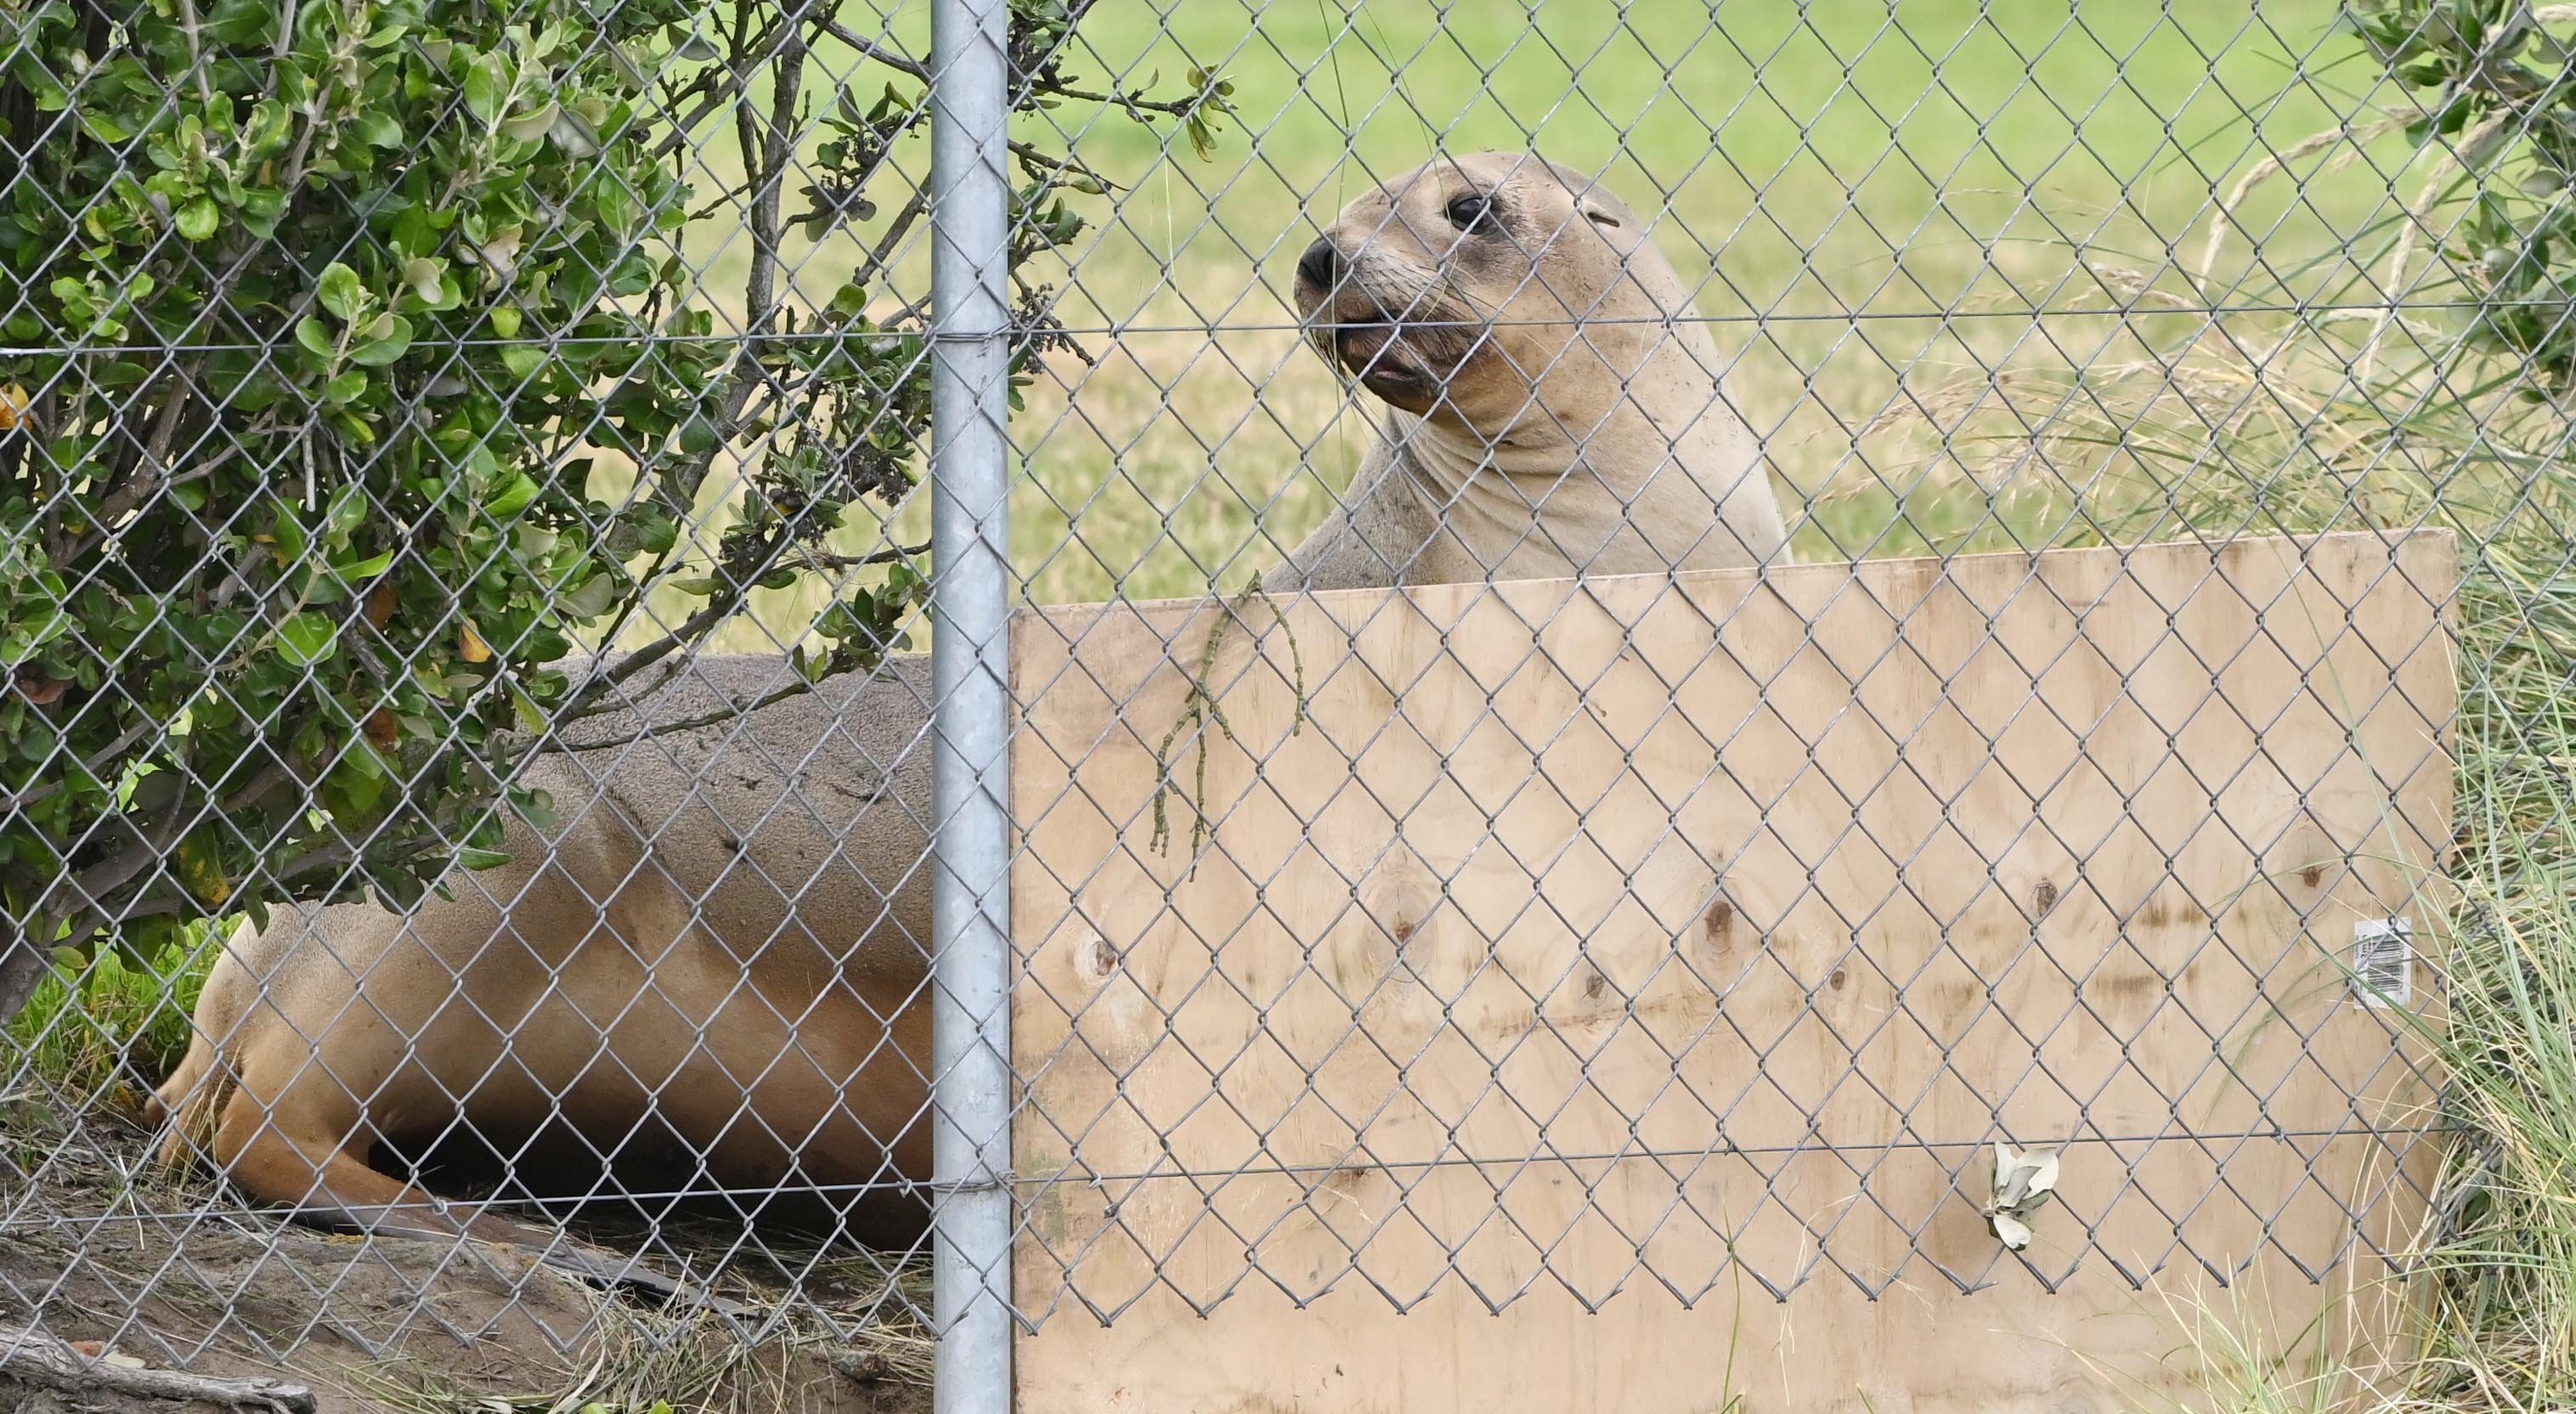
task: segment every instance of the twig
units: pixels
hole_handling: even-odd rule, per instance
[[[891,51],[851,30],[836,19],[824,19],[820,26],[823,32],[847,45],[864,57],[886,65],[925,83],[931,82],[931,73],[927,66],[904,55]]]
[[[71,1344],[28,1327],[0,1326],[0,1375],[78,1395],[104,1391],[131,1398],[178,1402],[198,1402],[295,1414],[313,1414],[318,1405],[310,1388],[274,1379],[230,1379],[116,1364],[84,1355]]]
[[[230,816],[255,803],[282,785],[292,783],[295,778],[283,762],[273,760],[268,766],[264,767],[239,789],[219,802],[216,809],[220,815]]]
[[[663,572],[678,548],[679,543],[675,527],[673,540],[658,553],[642,574],[633,580],[635,591],[621,607],[607,629],[597,640],[597,651],[601,653],[611,652],[634,615],[645,606],[650,587]]]
[[[860,555],[846,555],[805,552],[802,558],[812,568],[828,570],[845,570],[907,561],[929,553],[932,547],[928,543],[911,546],[901,546]]]
[[[1098,93],[1051,85],[1039,90],[1047,96],[1079,101],[1113,104],[1141,121],[1148,113],[1171,117],[1186,117],[1206,102],[1203,95],[1177,100],[1147,100],[1136,94]]]
[[[1166,800],[1172,788],[1172,750],[1185,731],[1193,730],[1195,755],[1191,873],[1195,872],[1195,858],[1211,827],[1206,815],[1206,780],[1211,726],[1231,741],[1239,740],[1207,680],[1212,678],[1228,624],[1241,621],[1242,608],[1257,596],[1263,600],[1286,635],[1292,659],[1294,715],[1289,734],[1298,735],[1307,719],[1307,703],[1302,654],[1290,625],[1274,599],[1262,593],[1257,583],[1238,593],[1231,601],[1222,601],[1205,641],[1199,673],[1191,678],[1183,709],[1155,751],[1158,780],[1153,801],[1149,848],[1168,857],[1171,833]]]
[[[564,723],[613,710],[616,704],[600,704],[602,696],[673,653],[694,644],[736,611],[758,579],[780,561],[782,545],[773,541],[759,545],[737,565],[717,565],[718,573],[730,586],[659,639],[622,657],[617,663],[594,674],[568,697],[556,720]],[[847,568],[894,562],[927,553],[929,546],[898,547],[861,556],[826,555],[804,552],[817,568]],[[613,645],[603,641],[602,654]]]
[[[164,476],[159,488],[165,490],[173,487],[206,480],[242,453],[237,445],[220,450],[207,459],[194,465],[190,471],[174,476]],[[95,524],[71,549],[65,560],[77,561],[103,545],[110,537],[110,530]]]
[[[134,842],[109,857],[69,875],[59,876],[38,899],[33,913],[41,919],[51,913],[56,896],[67,892],[75,904],[59,918],[71,924],[74,938],[171,909],[148,907],[149,878],[136,894],[117,904],[108,898],[154,865],[164,861],[188,829],[211,814],[222,816],[237,813],[296,779],[283,763],[272,761],[236,792],[191,815],[176,798],[160,802],[160,814],[149,830],[136,832]],[[124,830],[133,831],[131,822],[121,822]]]
[[[850,283],[863,286],[875,277],[894,257],[904,236],[913,224],[926,211],[927,191],[926,187],[915,189],[850,278]]]
[[[111,759],[120,755],[145,736],[163,729],[166,723],[145,717],[107,745],[83,760],[84,768],[94,773]],[[0,811],[20,810],[49,798],[66,788],[68,772],[55,779],[15,795],[0,794]]]
[[[1099,183],[1105,188],[1113,188],[1114,183],[1068,154],[1049,153],[1029,142],[1011,139],[1006,145],[1011,154],[1018,158],[1032,177],[1051,181],[1068,174],[1079,175]]]
[[[785,32],[775,48],[768,132],[761,133],[758,116],[747,101],[735,104],[737,139],[747,161],[758,165],[746,178],[755,193],[746,217],[753,236],[752,258],[745,282],[744,306],[750,320],[735,356],[738,370],[725,391],[719,418],[720,434],[703,454],[655,478],[654,494],[676,527],[688,525],[698,492],[715,459],[738,428],[744,407],[766,375],[760,350],[777,319],[776,279],[780,264],[780,202],[795,150],[794,111],[800,91],[807,49],[792,15],[781,24]],[[736,53],[749,48],[744,6],[737,19]]]
[[[45,917],[55,892],[66,891],[79,902],[74,915],[97,914],[103,924],[114,924],[126,917],[121,911],[109,909],[100,900],[121,887],[150,866],[165,859],[185,830],[182,821],[184,812],[174,808],[167,811],[149,831],[138,836],[134,843],[112,856],[68,876],[58,876],[53,887],[39,898],[36,916]]]
[[[552,735],[537,750],[537,754],[584,752],[616,748],[662,736],[696,730],[760,711],[772,705],[813,691],[816,684],[799,677],[790,684],[747,703],[738,702],[688,718],[654,725],[620,736],[603,740],[572,743]]]
[[[91,518],[93,534],[104,535],[112,525],[168,484],[168,451],[181,416],[191,396],[185,373],[175,376],[172,391],[156,417],[155,424],[141,450],[139,461],[112,486]],[[49,547],[49,552],[58,563],[73,554],[67,535]]]
[[[709,77],[721,72],[724,81],[675,124],[673,132],[658,144],[652,155],[656,158],[667,157],[693,143],[697,126],[715,114],[727,100],[739,102],[750,79],[772,55],[771,45],[793,22],[784,22],[735,47],[740,57],[733,63],[710,73],[670,96],[666,103],[676,103],[704,87]]]
[[[719,596],[655,642],[625,656],[613,667],[606,669],[585,684],[576,699],[594,698],[608,688],[621,684],[668,655],[700,638],[733,612],[742,593],[738,590],[730,595]],[[567,708],[580,706],[579,700],[567,704]]]
[[[190,59],[190,69],[202,104],[211,108],[216,101],[203,56],[200,19],[194,0],[179,0],[179,7]]]

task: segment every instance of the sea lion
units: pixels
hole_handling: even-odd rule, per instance
[[[641,736],[786,686],[794,668],[776,656],[706,657],[614,714],[581,722],[521,776],[556,802],[555,823],[510,825],[500,867],[462,872],[406,913],[362,902],[280,912],[263,931],[229,943],[208,976],[187,1056],[157,1092],[171,1162],[205,1154],[248,1195],[323,1223],[391,1233],[459,1234],[563,1249],[559,1235],[431,1195],[374,1165],[377,1143],[413,1148],[462,1131],[513,1163],[522,1188],[582,1190],[599,1179],[590,1155],[649,1153],[657,1162],[620,1168],[621,1189],[823,1194],[834,1220],[875,1241],[909,1241],[927,1212],[931,787],[928,659],[911,655],[717,724]],[[1320,350],[1391,409],[1353,499],[1261,581],[1271,592],[1739,566],[1778,555],[1783,531],[1752,437],[1722,396],[1716,355],[1678,280],[1628,208],[1587,180],[1532,157],[1488,155],[1430,164],[1356,200],[1297,262],[1297,297]]]
[[[376,1145],[507,1165],[511,1187],[545,1197],[592,1193],[616,1156],[612,1194],[729,1192],[747,1211],[837,1226],[881,1244],[909,1241],[928,1209],[908,1183],[929,1176],[927,951],[930,941],[930,660],[905,654],[716,725],[643,735],[771,694],[796,680],[784,658],[703,656],[629,707],[576,723],[522,771],[521,784],[551,795],[556,818],[544,827],[513,817],[500,847],[510,862],[478,872],[457,869],[407,913],[364,902],[278,911],[265,929],[232,939],[209,971],[186,1057],[156,1093],[168,1162],[204,1155],[245,1193],[321,1225],[409,1235],[465,1235],[552,1250],[583,1271],[600,1265],[553,1234],[469,1205],[447,1205],[377,1165]]]
[[[1354,200],[1297,261],[1295,292],[1310,338],[1325,357],[1386,403],[1381,437],[1361,468],[1346,506],[1261,579],[1265,591],[1724,569],[1779,560],[1786,536],[1755,437],[1724,394],[1722,362],[1681,281],[1632,210],[1590,179],[1526,154],[1483,154],[1431,163]]]

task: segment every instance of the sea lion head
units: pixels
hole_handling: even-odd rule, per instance
[[[1593,422],[1659,352],[1677,341],[1705,346],[1678,278],[1626,204],[1589,178],[1528,154],[1487,153],[1440,159],[1391,179],[1348,204],[1296,264],[1295,299],[1310,342],[1338,369],[1399,410],[1503,438],[1537,414],[1582,425]]]

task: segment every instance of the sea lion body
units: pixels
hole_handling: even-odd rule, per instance
[[[516,1165],[528,1190],[595,1185],[597,1165],[558,1159],[644,1149],[652,1160],[620,1169],[623,1190],[817,1189],[866,1236],[901,1241],[919,1227],[928,1175],[930,710],[928,659],[913,655],[718,724],[626,742],[639,731],[759,698],[790,679],[782,658],[705,656],[631,709],[581,723],[522,779],[555,800],[553,826],[512,825],[500,867],[455,875],[407,913],[359,903],[295,911],[227,947],[204,988],[189,1054],[159,1091],[173,1161],[205,1151],[249,1195],[333,1224],[533,1242],[548,1235],[487,1213],[450,1207],[372,1165],[376,1142],[416,1149],[462,1127]],[[1261,580],[1270,592],[1697,569],[1759,563],[1781,553],[1783,530],[1752,436],[1723,397],[1717,357],[1678,280],[1629,210],[1585,180],[1533,158],[1492,155],[1430,165],[1354,202],[1299,264],[1298,299],[1321,352],[1388,404],[1383,436],[1346,504]]]
[[[387,1217],[435,1232],[474,1216],[434,1213],[421,1192],[371,1166],[375,1143],[415,1153],[452,1141],[459,1121],[517,1185],[542,1195],[592,1192],[604,1155],[617,1154],[620,1186],[633,1192],[820,1190],[826,1202],[761,1205],[898,1241],[920,1223],[922,1203],[893,1187],[928,1174],[926,974],[930,941],[928,657],[905,654],[727,722],[631,741],[640,732],[762,697],[791,680],[783,658],[704,656],[631,708],[584,720],[564,734],[569,750],[536,756],[520,781],[551,796],[558,815],[545,829],[513,818],[496,869],[454,872],[407,914],[363,902],[279,912],[266,929],[234,941],[209,973],[189,1053],[158,1096],[182,1120],[165,1141],[173,1159],[206,1144],[209,1157],[254,1196],[349,1224]]]

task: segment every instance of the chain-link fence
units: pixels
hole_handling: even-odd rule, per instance
[[[11,925],[0,1385],[81,1399],[437,1409],[927,1407],[948,1409],[1861,1406],[2204,1397],[2212,1381],[2288,1383],[2319,1399],[2420,1392],[2477,1364],[2421,1327],[2467,1281],[2498,1326],[2552,1323],[2552,1058],[2566,1056],[2567,445],[2574,12],[2504,0],[2167,4],[1147,4],[1012,0],[695,7],[668,0],[0,0],[1,888]]]

